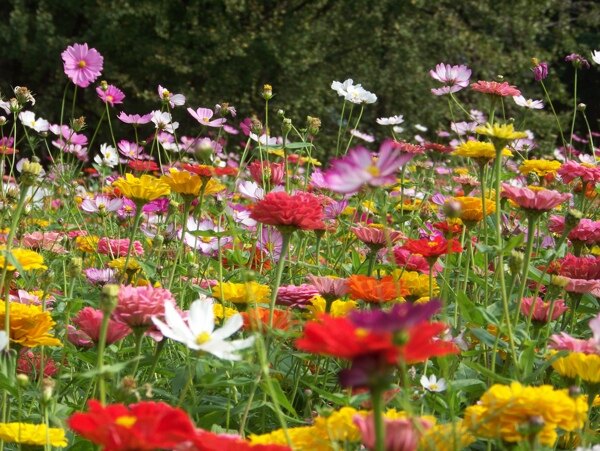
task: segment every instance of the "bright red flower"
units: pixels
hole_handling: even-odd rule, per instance
[[[78,434],[96,444],[100,445],[106,450],[115,451],[171,449],[195,436],[196,432],[194,425],[184,411],[161,402],[141,402],[127,406],[120,404],[115,404],[103,406],[97,401],[91,400],[88,404],[89,411],[85,413],[80,412],[72,415],[68,421],[69,427]]]
[[[200,177],[204,177],[208,178],[212,177],[215,173],[215,168],[211,166],[205,165],[201,165],[183,164],[182,166],[184,170],[199,175]]]
[[[264,224],[271,225],[278,227],[291,227],[306,230],[321,230],[325,229],[323,209],[317,197],[308,193],[302,192],[291,195],[284,192],[271,192],[253,206],[251,212],[251,217],[255,220]]]
[[[410,329],[408,333],[409,338],[407,342],[400,350],[400,356],[406,363],[410,364],[424,361],[430,358],[450,354],[455,354],[461,352],[453,342],[443,340],[437,337],[442,332],[449,327],[445,324],[440,322],[427,323],[429,322],[421,322]]]
[[[438,235],[431,239],[427,238],[416,240],[408,240],[402,248],[407,250],[414,254],[420,255],[427,259],[429,262],[434,261],[440,256],[446,254],[457,252],[461,252],[462,248],[459,242],[455,239],[446,240],[444,237]]]
[[[306,323],[303,336],[296,341],[297,348],[311,353],[327,355],[352,360],[360,356],[377,354],[384,355],[387,362],[391,364],[396,364],[399,352],[393,341],[392,333],[376,333],[356,326],[347,318],[335,318],[323,313],[318,320]]]
[[[158,171],[159,167],[154,161],[146,160],[129,160],[128,165],[132,170],[142,172],[149,172]]]
[[[185,451],[291,451],[291,447],[280,445],[253,445],[240,437],[235,435],[218,434],[198,429],[197,433],[190,442],[188,447],[185,445],[178,448],[178,450]]]

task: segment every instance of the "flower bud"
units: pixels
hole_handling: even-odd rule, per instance
[[[72,257],[69,261],[67,269],[67,272],[69,276],[74,278],[79,276],[81,274],[82,270],[83,262],[81,257]]]
[[[40,174],[43,168],[39,163],[26,161],[22,166],[22,170],[21,181],[24,186],[32,186],[35,182],[37,178]]]
[[[258,135],[262,134],[263,129],[263,125],[256,117],[252,117],[254,118],[251,118],[251,129],[252,133],[254,133]]]
[[[263,87],[262,95],[265,100],[270,100],[273,96],[272,86],[269,84],[264,84]]]
[[[583,214],[580,210],[574,209],[569,209],[565,217],[565,228],[568,232],[570,231],[578,225],[583,216]]]
[[[53,396],[56,383],[53,379],[49,378],[44,378],[42,382],[42,398],[44,402],[47,402],[51,400]]]
[[[513,276],[516,276],[521,273],[523,265],[524,259],[524,254],[521,252],[512,249],[508,262],[509,268]]]
[[[84,116],[82,116],[76,119],[73,119],[72,123],[72,127],[75,132],[78,132],[82,130],[85,126],[86,125]]]
[[[17,384],[22,388],[24,388],[28,386],[30,382],[30,381],[29,377],[26,374],[20,373],[16,375]]]
[[[105,284],[102,290],[100,302],[100,308],[105,314],[110,315],[113,311],[118,303],[119,286],[114,284]]]
[[[568,392],[570,397],[572,398],[576,398],[580,396],[581,395],[581,391],[580,387],[576,386],[577,385],[573,385],[569,387]]]
[[[450,200],[446,201],[443,206],[443,212],[446,216],[448,218],[455,218],[460,217],[462,209],[461,203],[455,200]]]
[[[292,123],[291,119],[287,118],[284,118],[282,124],[282,131],[284,135],[290,132],[292,128]]]
[[[321,126],[321,121],[319,118],[315,117],[307,116],[307,130],[309,134],[314,135],[318,134],[319,131]]]
[[[579,103],[577,106],[577,110],[581,112],[584,112],[585,111],[587,106],[583,103]]]
[[[564,288],[568,285],[569,281],[567,278],[561,276],[553,275],[551,278],[551,284],[560,288]]]
[[[100,82],[100,89],[103,91],[107,91],[108,89],[108,83],[104,80]]]
[[[2,126],[6,124],[7,122],[7,118],[4,116],[0,116],[0,126]]]

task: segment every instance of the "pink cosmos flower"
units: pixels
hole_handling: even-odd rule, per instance
[[[283,241],[283,236],[275,227],[263,226],[261,234],[257,239],[257,248],[269,256],[275,262],[279,261],[282,249]]]
[[[471,89],[475,91],[483,93],[502,97],[513,96],[517,96],[521,95],[520,90],[506,82],[501,83],[493,81],[478,81],[478,82],[471,84]]]
[[[165,303],[170,303],[176,307],[176,302],[172,294],[169,290],[161,288],[155,288],[149,285],[137,287],[129,285],[130,286],[121,286],[118,295],[118,303],[113,313],[113,318],[118,321],[128,325],[131,329],[140,328],[146,329],[154,326],[152,320],[152,316],[163,317],[165,309]]]
[[[160,85],[158,87],[158,94],[163,102],[168,102],[171,108],[178,106],[184,105],[186,99],[184,95],[180,94],[174,94],[165,88]]]
[[[294,307],[303,307],[309,304],[311,299],[319,293],[317,289],[313,285],[303,284],[298,286],[292,285],[286,285],[279,287],[276,304]]]
[[[555,320],[561,316],[568,308],[565,304],[565,299],[559,299],[555,301],[552,311],[552,316],[550,319],[550,309],[553,303],[544,301],[539,297],[535,297],[535,303],[533,297],[524,297],[521,306],[521,312],[527,319],[531,314],[533,308],[533,314],[532,319],[539,322],[546,323],[551,320]]]
[[[387,451],[417,451],[420,438],[424,431],[432,427],[431,423],[422,419],[418,420],[421,424],[417,426],[409,419],[395,419],[393,420],[385,418],[385,438],[384,449]],[[376,438],[374,419],[372,413],[366,416],[360,415],[354,415],[353,420],[361,435],[361,440],[364,446],[370,450],[375,450]]]
[[[72,321],[75,326],[69,325],[67,335],[70,342],[79,347],[89,348],[98,343],[99,339],[101,325],[104,313],[100,310],[95,309],[91,307],[85,307],[74,317]],[[106,340],[106,344],[109,345],[124,338],[131,333],[131,329],[126,325],[110,318]]]
[[[117,281],[116,274],[114,270],[110,268],[102,269],[92,268],[88,268],[83,271],[89,283],[96,285],[102,286],[109,283],[114,283]]]
[[[572,193],[561,193],[557,191],[544,189],[534,191],[528,188],[520,188],[504,183],[502,185],[502,196],[511,200],[518,204],[518,206],[526,210],[547,211],[551,210],[562,203],[572,198]]]
[[[331,168],[323,176],[329,189],[336,192],[349,194],[358,192],[363,185],[381,186],[395,183],[395,174],[402,166],[412,159],[413,154],[402,152],[397,142],[389,140],[383,143],[377,155],[372,155],[370,151],[363,147],[358,147],[352,150],[344,157],[333,161]]]
[[[123,103],[123,99],[125,98],[125,95],[120,89],[113,85],[108,85],[105,90],[100,86],[96,87],[96,91],[98,95],[103,102],[108,104],[112,106]]]
[[[198,221],[190,216],[187,221],[186,233],[184,239],[185,243],[190,247],[198,250],[204,255],[213,256],[218,253],[219,246],[221,247],[233,241],[232,237],[222,236],[219,239],[218,235],[224,233],[225,229],[216,225],[211,218]],[[182,231],[183,230],[179,230],[177,235],[180,240]],[[196,232],[204,232],[202,235]]]
[[[76,44],[70,46],[61,54],[64,64],[64,72],[73,83],[82,88],[85,88],[99,77],[103,68],[103,57],[95,48],[89,49],[87,43],[81,44]]]
[[[143,115],[135,114],[126,114],[125,112],[121,112],[118,117],[119,120],[125,123],[131,124],[135,126],[136,125],[141,125],[146,124],[150,122],[152,118],[152,114],[151,113]]]
[[[93,199],[87,198],[81,203],[80,208],[84,211],[88,213],[100,213],[100,214],[112,212],[119,210],[123,204],[123,199],[119,198],[111,198],[107,196],[103,195],[98,195]]]
[[[129,238],[119,239],[113,239],[106,237],[102,237],[98,243],[98,253],[105,255],[109,255],[114,258],[122,257],[127,255],[127,252],[130,242]],[[144,250],[142,244],[136,240],[133,244],[131,251],[131,256],[140,256],[144,254]]]
[[[569,183],[579,177],[584,182],[596,183],[600,181],[600,167],[594,166],[587,164],[581,164],[573,160],[570,160],[562,164],[556,173],[560,176],[564,183]]]
[[[472,72],[466,65],[457,65],[451,66],[448,64],[439,63],[434,70],[430,70],[430,76],[436,80],[444,84],[444,87],[431,89],[432,94],[439,96],[460,91],[468,86],[470,77]]]
[[[307,280],[311,285],[315,287],[320,295],[326,298],[336,299],[345,296],[349,291],[348,283],[347,279],[324,276],[308,275]]]
[[[197,120],[201,124],[210,127],[221,127],[227,120],[224,118],[215,119],[211,121],[211,119],[214,113],[211,109],[207,108],[198,108],[195,112],[192,108],[188,108],[187,110],[189,114]]]
[[[145,156],[143,147],[133,142],[125,140],[121,140],[117,145],[119,152],[126,157],[134,160],[143,159]]]

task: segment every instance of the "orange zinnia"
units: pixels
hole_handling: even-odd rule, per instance
[[[398,300],[409,293],[400,280],[396,280],[391,275],[380,279],[363,275],[353,275],[348,280],[348,285],[350,289],[350,296],[354,299],[358,299],[367,302],[371,302],[380,303]]]

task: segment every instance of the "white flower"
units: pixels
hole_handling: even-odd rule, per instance
[[[106,167],[111,168],[115,167],[119,162],[119,157],[117,152],[115,148],[105,143],[101,145],[100,150],[100,154],[95,156],[93,161],[98,165]]]
[[[168,101],[171,108],[178,106],[184,105],[186,100],[185,96],[181,94],[175,94],[171,93],[168,89],[164,88],[160,84],[158,87],[158,94],[162,101]]]
[[[384,118],[380,118],[376,119],[376,122],[380,125],[398,125],[404,122],[403,115],[395,115],[390,117]]]
[[[514,96],[513,99],[517,105],[523,107],[531,109],[542,109],[544,108],[544,104],[542,100],[525,99],[525,97],[520,95],[518,96]]]
[[[174,134],[174,130],[178,128],[179,124],[178,122],[172,122],[172,115],[166,112],[161,112],[160,110],[156,110],[151,112],[152,117],[151,121],[155,124],[156,129],[162,130],[168,133]]]
[[[591,52],[593,62],[600,65],[600,51],[595,50]]]
[[[260,137],[254,133],[251,132],[249,135],[251,139],[255,141],[260,143],[261,145],[270,146],[276,146],[280,145],[284,142],[283,141],[282,137],[276,137],[270,136],[267,141],[267,135],[263,133]]]
[[[377,102],[377,96],[373,93],[366,90],[360,85],[350,86],[347,91],[345,98],[346,100],[356,104],[369,104]]]
[[[236,352],[252,346],[255,337],[230,341],[224,341],[244,326],[241,314],[236,314],[227,319],[221,329],[215,330],[213,306],[213,299],[202,295],[199,299],[193,302],[190,307],[187,322],[177,311],[171,303],[165,303],[165,323],[155,317],[151,317],[154,323],[164,336],[180,342],[193,350],[208,352],[222,359],[229,360],[240,360],[241,356]]]
[[[2,101],[0,98],[0,108],[3,109],[8,115],[11,111],[10,110],[10,103],[5,101]]]
[[[416,124],[414,125],[415,129],[416,129],[422,132],[425,132],[429,129],[428,128],[420,124]]]
[[[403,127],[397,126],[393,126],[392,131],[393,129],[393,132],[398,134],[403,133],[404,129]]]
[[[371,143],[375,141],[375,137],[366,133],[363,133],[355,129],[354,129],[350,131],[351,135],[358,138],[363,140],[369,143]]]
[[[578,447],[574,450],[577,451],[600,451],[600,445],[595,445],[591,447]]]
[[[342,97],[346,97],[350,88],[354,87],[352,79],[348,79],[343,82],[335,81],[332,82],[331,87],[334,90]],[[358,87],[362,86],[359,84],[360,85],[355,85]]]
[[[4,331],[0,331],[0,351],[4,350],[8,344],[9,340],[9,338],[6,332]]]
[[[242,197],[253,200],[262,200],[265,194],[263,189],[255,182],[251,181],[240,181],[238,184],[237,189]]]
[[[428,378],[424,375],[421,377],[420,382],[424,389],[431,392],[441,392],[447,389],[446,380],[442,378],[438,381],[436,376],[433,374]]]
[[[19,114],[19,118],[23,125],[33,129],[39,133],[42,132],[47,132],[51,126],[47,120],[40,118],[36,118],[34,113],[30,111],[23,111]]]

